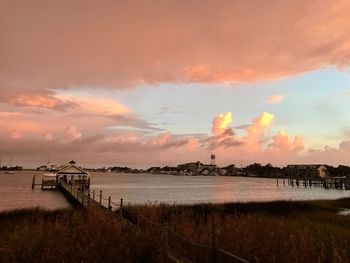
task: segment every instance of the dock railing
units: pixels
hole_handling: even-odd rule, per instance
[[[325,189],[348,190],[350,190],[350,178],[346,177],[307,177],[295,176],[293,177],[276,177],[276,182],[277,186],[283,185],[284,186],[286,185],[294,187],[298,187],[302,186],[306,188],[317,187],[321,187]]]
[[[119,216],[128,222],[144,230],[150,229],[160,234],[161,242],[161,253],[166,258],[171,258],[186,262],[221,263],[248,263],[249,261],[243,259],[224,250],[217,247],[216,231],[213,227],[212,236],[212,244],[202,244],[191,240],[182,235],[169,226],[169,222],[166,220],[163,224],[153,222],[139,212],[123,205],[123,199],[121,198],[119,202],[114,202],[110,196],[104,196],[102,191],[97,191],[94,189],[80,189],[61,180],[60,184],[61,188],[84,207],[87,208],[98,208],[103,210],[109,215]]]

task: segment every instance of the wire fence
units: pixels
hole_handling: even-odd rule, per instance
[[[168,243],[167,245],[171,254],[172,252],[181,257],[184,257],[194,262],[214,262],[213,258],[215,257],[213,247],[195,242],[191,241],[168,227]]]
[[[112,201],[110,196],[104,198],[102,191],[97,192],[94,190],[82,190],[75,187],[64,182],[61,182],[61,186],[75,198],[79,203],[85,207],[99,207],[109,214],[118,214],[124,219],[136,226],[142,229],[149,229],[157,231],[161,234],[161,240],[163,255],[167,257],[170,255],[174,257],[184,258],[188,261],[206,263],[246,263],[250,262],[221,249],[217,248],[216,243],[216,234],[215,227],[212,233],[212,244],[208,245],[195,242],[178,233],[173,229],[168,226],[168,221],[162,224],[153,222],[140,213],[130,208],[123,207],[123,199],[121,198],[120,202],[116,202]],[[254,262],[258,262],[257,258]]]

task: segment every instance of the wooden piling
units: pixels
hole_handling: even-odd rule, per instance
[[[123,218],[123,198],[121,198],[120,201],[120,217]]]
[[[34,189],[35,185],[35,179],[36,175],[34,173],[32,180],[32,189]]]

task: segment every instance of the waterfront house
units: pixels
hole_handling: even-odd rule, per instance
[[[61,180],[69,184],[75,185],[81,187],[88,187],[90,184],[90,178],[88,173],[81,168],[75,165],[76,164],[74,161],[70,161],[68,165],[62,168],[62,169],[55,173],[57,182]]]
[[[70,161],[68,165],[63,166],[60,170],[55,173],[45,174],[43,179],[42,182],[42,189],[50,188],[56,188],[60,183],[64,183],[72,185],[80,189],[88,189],[90,185],[90,178],[89,174],[80,167],[76,166],[76,164],[74,161]]]
[[[328,173],[325,165],[315,164],[311,164],[313,165],[286,165],[288,166],[284,168],[285,175],[289,177],[319,177],[323,178],[327,176]]]

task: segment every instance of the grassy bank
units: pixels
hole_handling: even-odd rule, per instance
[[[159,239],[149,231],[143,231],[125,224],[98,211],[61,210],[52,212],[39,210],[24,210],[5,213],[0,213],[0,262],[150,262],[158,260]]]
[[[286,201],[259,203],[246,203],[215,205],[210,204],[193,206],[171,207],[167,206],[157,207],[138,207],[146,217],[161,221],[164,216],[168,215],[170,223],[178,232],[192,240],[202,243],[210,244],[212,235],[211,231],[214,223],[217,231],[218,247],[247,259],[256,256],[263,262],[350,262],[350,216],[336,215],[340,208],[350,208],[350,199],[290,202]]]
[[[215,205],[210,204],[190,206],[149,205],[131,207],[153,222],[163,223],[166,219],[171,227],[187,238],[200,243],[211,244],[212,240],[212,231],[214,224],[217,235],[217,246],[241,257],[251,260],[255,255],[263,262],[350,262],[350,216],[338,216],[337,211],[341,208],[350,208],[350,199],[342,199],[327,201],[278,202],[258,203],[246,203]],[[157,262],[161,260],[159,256],[160,240],[159,231],[149,228],[145,230],[141,230],[118,218],[111,218],[97,211],[62,210],[51,212],[35,209],[9,212],[0,214],[0,262],[137,262]]]

